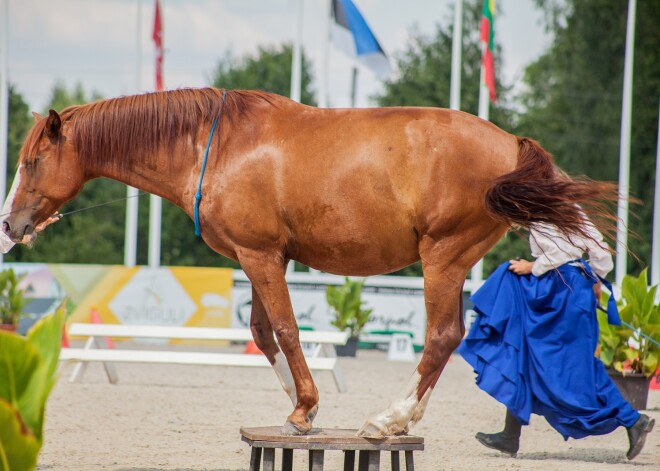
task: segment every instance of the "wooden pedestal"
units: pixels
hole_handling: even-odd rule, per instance
[[[280,434],[280,427],[273,427],[241,428],[241,438],[252,447],[249,471],[259,471],[263,455],[263,471],[275,471],[275,449],[282,448],[281,465],[282,471],[292,471],[294,449],[308,450],[310,471],[322,471],[324,464],[324,450],[344,451],[344,471],[355,471],[356,451],[359,452],[358,461],[358,471],[378,471],[380,467],[380,451],[390,451],[392,471],[401,471],[399,451],[405,452],[406,471],[414,471],[413,450],[424,450],[424,439],[418,436],[406,435],[390,437],[383,439],[369,439],[356,436],[357,430],[351,429],[313,429],[308,435],[294,436],[285,436]]]

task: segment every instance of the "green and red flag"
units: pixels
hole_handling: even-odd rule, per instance
[[[494,30],[493,23],[495,11],[495,0],[485,0],[484,2],[480,27],[482,47],[482,65],[484,69],[484,81],[489,90],[489,95],[492,102],[496,100],[493,53],[494,45]]]

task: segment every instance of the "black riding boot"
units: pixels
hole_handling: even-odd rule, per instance
[[[627,432],[629,440],[630,446],[626,456],[630,460],[634,459],[641,451],[645,443],[646,435],[653,430],[655,419],[651,418],[644,414],[641,414],[638,420],[631,426],[627,428]]]
[[[478,441],[487,447],[492,448],[515,457],[519,448],[519,440],[521,433],[522,424],[507,410],[505,421],[505,426],[502,432],[490,434],[479,432],[475,436]]]

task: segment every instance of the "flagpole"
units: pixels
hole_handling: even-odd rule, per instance
[[[303,0],[298,0],[298,10],[295,41],[293,47],[292,62],[291,87],[290,98],[298,102],[301,102],[301,79],[302,57],[301,49],[302,45],[303,12]]]
[[[150,199],[149,239],[148,250],[148,264],[150,268],[157,268],[160,266],[161,252],[161,230],[162,208],[162,202],[161,197],[151,194]],[[160,17],[160,23],[154,26],[154,36],[159,35],[160,39],[160,44],[156,43],[156,52],[160,58],[160,63],[158,63],[158,56],[156,66],[156,91],[163,91],[163,87],[162,78],[159,81],[159,76],[162,77],[162,67],[164,52],[164,37],[162,33],[162,12],[165,8],[160,8],[159,1],[161,0],[156,0],[155,4],[157,9],[157,13]],[[159,31],[155,31],[158,25]]]
[[[479,92],[478,115],[481,118],[485,120],[489,120],[489,107],[490,101],[488,88],[485,82],[485,72],[482,60],[480,71],[480,85]],[[480,259],[473,267],[471,271],[472,291],[473,292],[483,283],[483,259]],[[485,51],[486,45],[482,43],[482,56]]]
[[[9,106],[8,69],[8,47],[9,41],[8,30],[9,22],[8,18],[9,14],[9,0],[0,0],[2,2],[0,16],[0,174],[0,196],[4,199],[6,196],[6,179],[7,167]],[[0,253],[0,265],[3,261],[3,255]]]
[[[651,285],[660,284],[660,99],[659,101],[658,124],[658,136],[656,152],[656,170],[654,196],[654,212],[653,221],[651,267]]]
[[[297,17],[296,34],[293,47],[292,56],[291,86],[290,97],[293,101],[301,102],[301,81],[302,55],[301,51],[302,43],[303,13],[303,0],[298,0],[297,10]],[[295,262],[287,264],[286,273],[291,273],[295,271]]]
[[[462,34],[463,12],[463,0],[456,0],[454,14],[454,27],[452,43],[452,61],[451,72],[450,95],[450,108],[454,110],[460,110],[461,88],[461,75],[462,53]]]
[[[352,69],[351,80],[351,94],[350,98],[351,108],[355,108],[356,104],[357,87],[358,77],[359,72],[358,67],[354,65]]]
[[[321,108],[328,108],[328,100],[327,98],[328,94],[327,89],[329,66],[329,53],[330,31],[330,24],[332,12],[332,0],[324,0],[326,4],[326,13],[323,25],[323,31],[322,36],[323,38],[322,51],[321,72],[319,82],[319,89],[318,106]]]
[[[138,222],[138,189],[127,185],[127,194],[125,227],[124,266],[132,267],[136,265],[137,240]],[[136,93],[141,93],[142,89],[141,80],[142,50],[142,0],[136,0],[137,12],[136,45]]]
[[[618,218],[617,227],[615,283],[620,286],[623,279],[627,272],[627,262],[628,216],[629,206],[628,202],[629,192],[631,132],[633,63],[634,59],[634,42],[636,7],[636,0],[629,0],[628,7],[623,90],[619,167],[619,196],[617,216]]]

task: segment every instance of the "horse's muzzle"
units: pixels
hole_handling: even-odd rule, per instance
[[[30,235],[34,232],[34,227],[30,224],[26,224],[20,234],[13,230],[8,220],[4,220],[2,224],[2,230],[13,242],[18,243],[22,242],[27,235],[29,239],[31,239]]]

